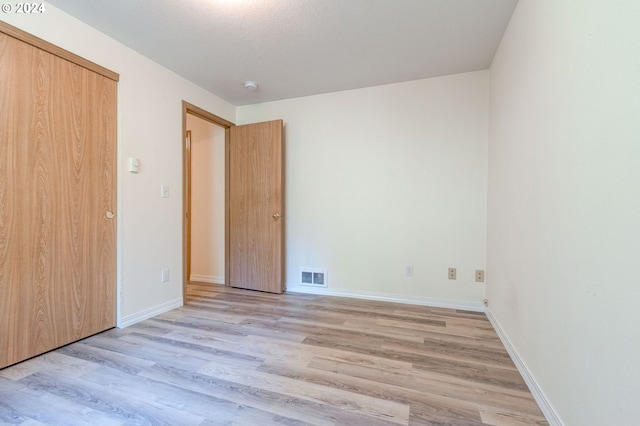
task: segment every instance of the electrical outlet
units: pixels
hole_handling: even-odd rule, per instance
[[[412,275],[413,277],[413,265],[407,265],[405,268],[405,276],[411,277]]]
[[[161,282],[169,282],[170,278],[170,272],[168,268],[164,269],[162,269],[161,274]]]
[[[448,279],[451,280],[456,280],[456,268],[448,268]]]
[[[489,303],[488,299],[483,299],[483,303],[485,307],[488,307]]]
[[[483,270],[476,270],[475,273],[475,281],[478,282],[484,282],[485,280],[485,271]]]

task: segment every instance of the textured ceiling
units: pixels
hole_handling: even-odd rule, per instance
[[[385,84],[484,69],[488,68],[518,0],[173,0],[49,0],[50,3],[235,105],[241,105]],[[243,87],[244,80],[257,80],[260,89],[252,93]]]

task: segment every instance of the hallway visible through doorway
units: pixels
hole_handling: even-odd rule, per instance
[[[188,272],[187,280],[206,283],[225,284],[225,128],[191,114],[187,114],[187,130],[190,140],[189,213],[190,225],[187,267]]]

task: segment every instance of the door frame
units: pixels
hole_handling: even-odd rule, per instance
[[[182,259],[183,264],[182,289],[183,303],[186,303],[186,299],[187,283],[189,279],[190,248],[191,240],[190,228],[191,216],[189,211],[191,199],[191,187],[190,183],[191,177],[190,147],[187,143],[187,114],[195,116],[206,121],[224,128],[225,132],[225,204],[224,208],[225,216],[225,286],[229,286],[229,252],[230,248],[229,231],[229,153],[230,133],[229,129],[236,125],[231,122],[183,100],[182,103],[182,133],[181,140],[183,163],[183,197],[182,220]]]

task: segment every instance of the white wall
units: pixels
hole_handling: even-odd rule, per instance
[[[190,280],[194,281],[224,284],[225,280],[225,149],[225,129],[219,126],[189,114],[187,118],[187,129],[192,131],[191,140],[191,261]]]
[[[118,276],[120,292],[120,324],[124,325],[163,309],[181,304],[182,298],[182,161],[182,99],[231,121],[235,121],[235,108],[231,105],[52,6],[47,4],[46,13],[29,15],[3,14],[1,18],[8,23],[119,73],[118,94],[118,233],[119,255]],[[129,156],[141,159],[141,172],[133,175],[127,171],[127,160]],[[171,278],[169,283],[160,283],[162,268],[170,268]],[[170,188],[170,198],[160,199],[160,184],[167,184]]]
[[[640,137],[640,3],[635,0],[606,1],[602,0],[520,0],[491,68],[491,92],[488,203],[488,270],[487,294],[491,312],[562,421],[568,425],[636,425],[640,416],[640,335],[637,329],[640,324]]]
[[[328,289],[320,292],[394,298],[417,303],[447,301],[481,307],[485,286],[474,282],[474,269],[484,269],[486,242],[486,194],[489,72],[483,71],[390,85],[239,107],[237,111],[238,124],[282,118],[285,124],[286,176],[286,281],[288,290],[310,291],[298,286],[301,266],[328,270]],[[458,268],[458,280],[447,280],[449,266]],[[414,265],[414,277],[405,277],[405,265]]]

